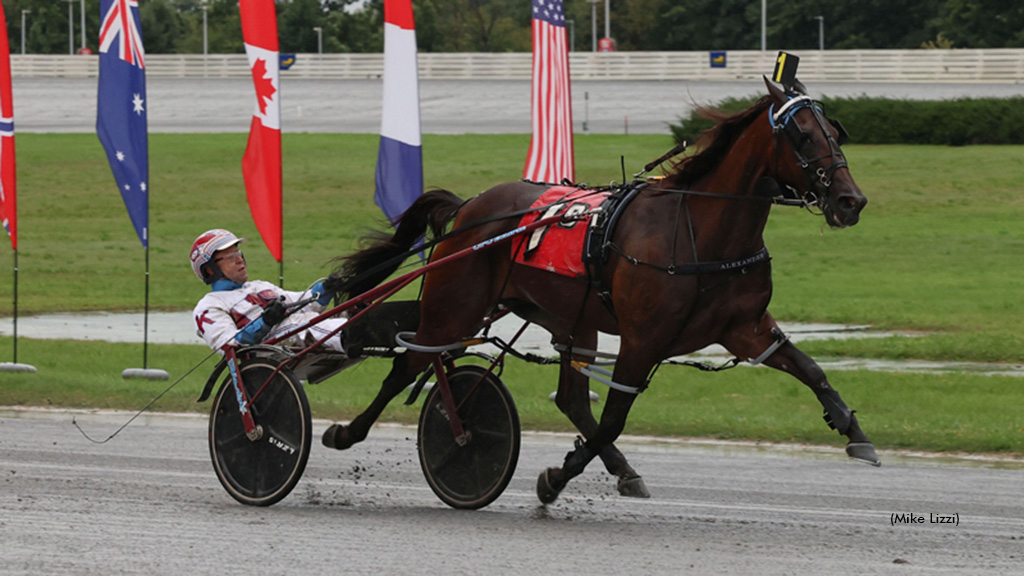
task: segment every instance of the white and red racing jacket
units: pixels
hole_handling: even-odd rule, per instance
[[[236,346],[240,344],[235,338],[238,331],[262,316],[264,307],[274,299],[282,298],[285,303],[295,302],[309,296],[308,292],[288,291],[266,281],[255,280],[248,282],[236,289],[211,291],[198,302],[193,313],[197,333],[213,349],[219,351],[226,345]],[[312,301],[299,312],[290,315],[272,329],[267,338],[284,333],[297,326],[306,323],[326,308]],[[318,325],[317,333],[323,334],[344,322],[344,318],[328,318]],[[286,343],[301,344],[305,338],[305,331],[290,338]],[[338,345],[329,347],[340,350],[340,339]]]

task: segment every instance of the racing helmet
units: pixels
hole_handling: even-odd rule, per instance
[[[214,263],[210,266],[213,257],[216,252],[246,241],[246,238],[239,238],[229,231],[222,229],[212,229],[201,234],[193,243],[190,256],[191,265],[196,276],[207,284],[211,284],[217,279],[219,270]]]

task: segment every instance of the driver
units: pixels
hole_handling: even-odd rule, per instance
[[[271,283],[258,280],[248,281],[246,262],[239,245],[246,240],[224,229],[214,229],[203,233],[193,243],[190,258],[192,268],[197,277],[211,287],[211,291],[198,302],[193,313],[198,335],[213,349],[222,353],[225,347],[255,344],[289,331],[310,321],[329,305],[335,294],[325,291],[322,282],[317,282],[304,292],[286,291]],[[330,316],[281,342],[286,345],[297,346],[310,345],[342,326],[348,319]],[[344,353],[340,331],[322,344],[330,350]],[[309,304],[286,317],[285,306],[309,298],[315,298]]]

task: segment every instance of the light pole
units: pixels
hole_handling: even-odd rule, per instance
[[[202,5],[203,15],[203,54],[206,55],[208,54],[208,7],[205,3]]]
[[[26,52],[26,15],[32,11],[27,9],[21,9],[21,53],[23,56]]]
[[[587,2],[591,4],[592,10],[592,51],[596,53],[597,51],[597,36],[596,15],[596,11],[597,3],[601,0],[587,0]]]
[[[824,50],[824,17],[820,15],[815,17],[819,24],[819,50]]]
[[[316,31],[318,40],[317,44],[318,48],[318,54],[322,54],[322,27],[313,27],[313,30]]]
[[[767,0],[761,0],[761,50],[764,51],[767,49],[766,38],[767,4]]]
[[[605,0],[605,31],[604,38],[611,38],[610,33],[610,0]]]
[[[68,30],[69,40],[69,55],[73,55],[74,51],[73,32],[73,3],[77,0],[65,0],[68,2],[69,10],[69,26]]]
[[[81,0],[80,18],[81,28],[80,26],[81,45],[81,49],[80,53],[84,54],[86,46],[86,21],[85,4],[85,0]]]

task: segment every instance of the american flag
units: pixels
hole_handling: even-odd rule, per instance
[[[574,162],[570,80],[563,0],[532,0],[532,138],[524,172],[524,178],[540,182],[560,182],[563,178],[574,182]]]
[[[139,12],[137,0],[100,0],[100,12],[103,18],[100,30],[97,134],[106,152],[110,166],[134,227],[144,247],[148,247],[148,138],[144,54]]]

